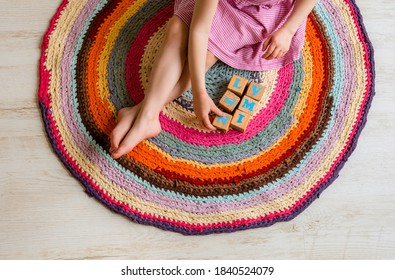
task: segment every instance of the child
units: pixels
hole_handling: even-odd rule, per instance
[[[174,16],[169,20],[165,37],[155,60],[143,101],[133,107],[122,108],[118,113],[118,122],[111,134],[111,144],[110,153],[115,160],[132,150],[142,140],[158,135],[161,130],[159,119],[159,114],[164,105],[178,97],[191,87],[194,101],[194,112],[202,126],[210,130],[215,130],[210,121],[209,116],[210,112],[223,116],[222,112],[214,103],[207,93],[205,86],[205,72],[219,59],[234,68],[259,71],[278,68],[290,63],[299,58],[300,52],[303,47],[306,19],[318,0],[175,0]]]

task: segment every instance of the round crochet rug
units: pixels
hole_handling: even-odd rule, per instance
[[[160,116],[162,132],[156,137],[143,141],[131,152],[118,160],[113,160],[108,152],[110,145],[109,136],[116,123],[117,110],[135,104],[142,100],[147,81],[156,52],[163,38],[166,24],[173,12],[173,0],[64,0],[53,18],[43,41],[38,99],[47,133],[54,150],[66,167],[83,185],[88,193],[113,210],[137,222],[189,235],[228,232],[271,225],[276,222],[290,220],[307,208],[335,178],[355,147],[360,133],[364,125],[374,92],[374,73],[373,50],[364,28],[359,10],[353,0],[320,0],[308,18],[305,43],[300,60],[278,70],[258,72],[236,70],[220,62],[214,65],[206,75],[207,88],[215,103],[220,99],[231,76],[235,74],[264,85],[266,89],[265,95],[244,134],[234,130],[225,133],[202,130],[193,112],[192,95],[190,91],[166,106]]]

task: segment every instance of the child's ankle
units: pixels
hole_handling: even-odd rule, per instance
[[[143,108],[140,110],[139,117],[150,120],[157,120],[159,119],[159,115],[160,111],[144,108]]]

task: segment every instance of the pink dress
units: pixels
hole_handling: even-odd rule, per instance
[[[263,43],[268,36],[282,26],[292,10],[295,0],[219,0],[218,7],[214,17],[209,38],[208,49],[219,59],[230,66],[237,69],[259,71],[279,68],[293,62],[300,57],[300,53],[304,43],[305,35],[306,19],[298,29],[292,40],[290,48],[286,55],[278,59],[266,60],[260,57],[263,55]],[[191,22],[195,0],[175,0],[174,13],[179,17],[189,26]]]

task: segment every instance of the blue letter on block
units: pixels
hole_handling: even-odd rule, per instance
[[[253,96],[255,96],[263,89],[260,87],[258,87],[254,84],[252,84],[252,92]]]
[[[218,123],[222,122],[224,126],[225,125],[226,125],[228,121],[229,117],[230,116],[221,117],[223,116],[218,116],[217,120],[215,121]]]
[[[244,99],[244,104],[243,102],[242,108],[246,108],[247,109],[251,112],[253,112],[254,107],[256,103],[257,102],[253,102],[249,103],[248,99]]]
[[[234,83],[233,86],[234,88],[241,89],[241,85],[239,85],[239,82],[242,81],[238,78],[236,78]]]
[[[245,116],[246,115],[240,114],[239,115],[238,120],[236,122],[240,124],[242,124],[242,121]]]
[[[225,97],[224,102],[228,103],[230,106],[233,106],[236,101],[237,101],[236,98],[231,99],[227,97]]]

